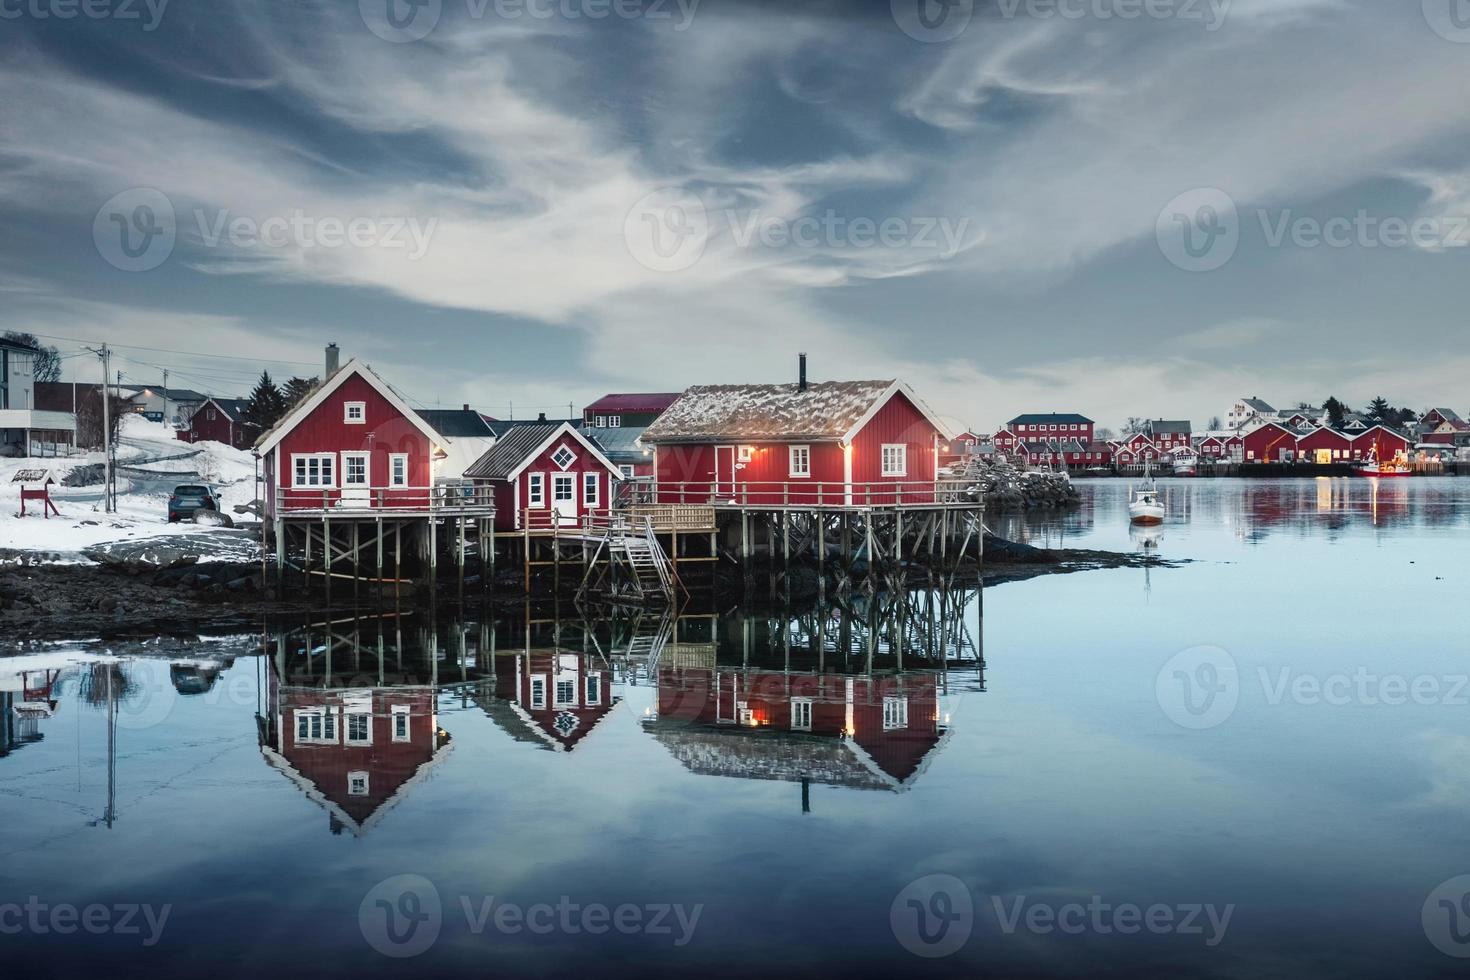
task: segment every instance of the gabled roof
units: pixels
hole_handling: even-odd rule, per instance
[[[681,393],[674,392],[664,393],[608,393],[585,407],[584,414],[634,413],[654,413],[664,411],[678,399]]]
[[[1072,413],[1064,414],[1024,414],[1016,417],[1009,422],[1007,426],[1041,424],[1094,424],[1094,420],[1088,418],[1083,415]]]
[[[1252,397],[1242,399],[1242,403],[1247,407],[1256,412],[1266,414],[1274,414],[1276,410],[1271,405],[1258,398]]]
[[[1460,416],[1451,409],[1435,407],[1424,413],[1425,415],[1436,414],[1440,415],[1444,420],[1452,422],[1458,422],[1462,421]]]
[[[201,411],[209,404],[213,403],[230,421],[240,422],[244,420],[244,416],[249,407],[249,400],[240,398],[223,398],[213,397],[206,400],[204,404],[199,407]]]
[[[1154,435],[1163,434],[1188,434],[1192,432],[1192,422],[1185,420],[1154,420],[1149,423],[1151,431]]]
[[[440,444],[444,439],[379,376],[367,365],[353,357],[320,385],[306,398],[302,400],[256,441],[255,451],[262,455],[270,451],[297,425],[307,417],[350,378],[355,375],[363,378],[433,444]]]
[[[584,420],[580,418],[574,419],[548,419],[543,415],[536,419],[512,420],[514,419],[501,420],[490,418],[485,419],[495,437],[501,437],[516,428],[533,425],[556,424],[569,424],[574,428],[581,429],[585,427]]]
[[[476,437],[489,438],[495,434],[480,412],[468,409],[431,409],[419,411],[420,416],[434,429],[442,435],[449,438],[464,437]]]
[[[662,443],[848,441],[894,396],[902,393],[946,440],[953,434],[902,381],[842,381],[810,383],[803,391],[796,383],[692,386],[644,432],[643,441],[649,445]]]
[[[523,424],[512,428],[475,462],[465,469],[464,476],[471,479],[514,480],[539,456],[564,435],[569,435],[615,476],[621,476],[621,472],[592,441],[568,422]]]

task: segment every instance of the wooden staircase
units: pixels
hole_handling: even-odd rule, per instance
[[[616,602],[628,602],[639,605],[673,606],[680,584],[668,557],[657,540],[650,520],[614,516],[606,522],[578,594],[580,599],[596,597]]]

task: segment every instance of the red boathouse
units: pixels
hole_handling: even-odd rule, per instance
[[[567,422],[539,422],[512,426],[485,453],[465,470],[465,477],[488,491],[476,495],[492,494],[496,511],[495,527],[499,531],[531,530],[578,526],[593,515],[606,515],[611,506],[611,494],[621,473],[591,440]]]

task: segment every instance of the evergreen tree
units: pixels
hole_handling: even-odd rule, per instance
[[[1334,396],[1328,398],[1322,407],[1327,415],[1329,425],[1334,428],[1341,428],[1345,423],[1346,406]]]
[[[308,396],[314,390],[319,380],[315,377],[308,378],[292,377],[285,384],[282,389],[282,394],[287,412],[293,408]]]
[[[249,404],[246,414],[246,422],[262,432],[272,427],[286,411],[287,407],[284,397],[269,375],[268,371],[263,371],[261,377],[249,398]]]
[[[1380,396],[1373,399],[1368,409],[1368,414],[1370,418],[1386,421],[1391,421],[1389,417],[1392,409],[1388,402]]]

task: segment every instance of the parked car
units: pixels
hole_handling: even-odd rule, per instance
[[[219,511],[220,506],[219,497],[213,489],[205,485],[191,484],[176,486],[170,496],[168,503],[168,521],[173,522],[190,519],[198,509]]]

